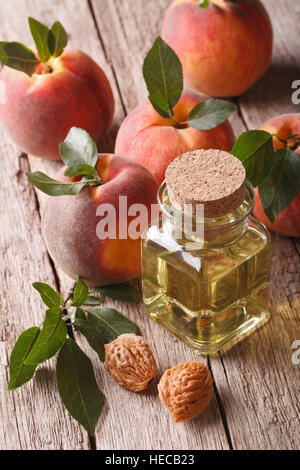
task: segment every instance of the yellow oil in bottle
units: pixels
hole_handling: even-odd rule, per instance
[[[250,218],[240,233],[235,233],[227,244],[230,231],[223,236],[224,246],[209,243],[200,249],[186,250],[181,240],[175,240],[160,222],[153,223],[142,246],[143,284],[143,295],[146,314],[201,354],[212,354],[225,347],[236,342],[261,324],[265,322],[268,316],[269,286],[270,236],[263,226],[254,219]]]

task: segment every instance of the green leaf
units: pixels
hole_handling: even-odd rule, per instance
[[[92,288],[94,292],[98,292],[115,300],[125,301],[130,302],[138,302],[140,297],[139,291],[134,287],[130,284],[126,283],[116,284],[108,286],[101,286]]]
[[[151,102],[152,106],[157,113],[161,116],[166,118],[170,118],[170,111],[168,112],[167,112],[163,110],[153,102],[151,97],[149,95],[148,98],[150,102]],[[173,117],[173,111],[171,111],[171,114]]]
[[[210,99],[197,104],[190,112],[188,118],[188,124],[192,127],[198,130],[209,130],[214,128],[222,123],[235,111],[237,107],[232,103],[227,101],[216,99]]]
[[[86,299],[84,303],[84,305],[99,305],[103,303],[103,301],[99,298],[95,296],[91,296],[89,295]]]
[[[88,294],[88,288],[86,284],[79,278],[78,278],[75,289],[72,302],[71,305],[77,307],[85,303],[86,298],[87,300]]]
[[[76,419],[87,431],[90,435],[94,435],[95,429],[105,401],[104,395],[98,388],[95,377],[92,364],[89,359],[73,340],[67,339],[58,356],[56,370],[56,375],[58,390],[64,405],[74,419]]]
[[[40,282],[36,282],[31,285],[40,293],[43,302],[50,308],[60,307],[62,304],[63,300],[61,294],[53,289],[52,287],[45,283]]]
[[[64,142],[60,143],[59,149],[61,157],[65,164],[69,167],[80,164],[88,165],[94,167],[97,161],[98,155],[97,145],[86,131],[80,128],[72,127],[69,132]]]
[[[285,149],[281,149],[275,152],[275,158],[273,166],[269,174],[262,182],[259,186],[259,194],[263,208],[270,221],[273,223],[276,217],[294,198],[300,191],[300,158],[296,153],[287,148]]]
[[[36,364],[32,365],[25,365],[24,362],[39,337],[40,331],[39,327],[32,327],[21,334],[18,339],[13,349],[11,354],[9,366],[10,378],[8,386],[8,390],[11,390],[21,386],[30,380],[33,376],[37,366]]]
[[[64,28],[60,22],[56,21],[53,25],[51,29],[51,35],[49,35],[48,46],[52,56],[57,57],[59,57],[63,52],[68,42],[68,36]]]
[[[80,181],[71,183],[64,183],[49,177],[45,174],[41,172],[25,173],[31,183],[43,192],[49,195],[53,196],[72,195],[76,195],[81,191],[83,187],[87,186],[94,181],[84,176]]]
[[[28,18],[30,30],[36,46],[40,58],[43,63],[47,61],[51,57],[51,53],[48,46],[49,35],[53,35],[52,34],[49,29],[43,24],[31,17]]]
[[[79,331],[84,335],[91,347],[95,350],[99,357],[100,361],[105,362],[105,347],[104,349],[105,341],[105,336],[102,325],[98,325],[95,321],[88,321],[82,309],[78,308],[76,312],[75,323],[74,322],[75,329]]]
[[[54,356],[64,343],[67,335],[67,329],[64,322],[59,308],[52,308],[46,311],[46,317],[43,323],[43,327],[37,341],[26,359],[25,364],[38,364],[44,362]]]
[[[206,8],[208,7],[210,3],[209,0],[200,0],[199,3],[199,7],[202,8]]]
[[[247,177],[254,187],[258,186],[268,174],[272,167],[274,159],[274,154],[272,136],[268,132],[259,130],[253,130],[251,131],[247,131],[240,135],[233,148],[231,153],[243,162],[246,171]]]
[[[182,93],[183,87],[183,77],[182,66],[180,61],[176,54],[161,37],[158,37],[144,60],[143,69],[143,74],[147,87],[150,101],[154,106],[156,111],[165,117],[172,115],[172,109],[178,101]]]
[[[0,62],[9,67],[20,71],[25,73],[30,76],[35,72],[37,66],[40,62],[36,57],[34,53],[29,49],[22,44],[17,42],[0,42]]]
[[[136,333],[137,329],[136,325],[125,317],[119,312],[112,308],[103,308],[84,309],[88,314],[87,322],[91,325],[101,334],[104,339],[105,344],[106,344],[112,341],[122,334],[127,333]]]
[[[65,170],[64,174],[69,177],[73,178],[77,176],[83,176],[87,175],[88,176],[96,177],[98,178],[99,176],[95,168],[89,165],[83,164],[77,164],[69,167]]]

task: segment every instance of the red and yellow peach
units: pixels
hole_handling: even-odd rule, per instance
[[[296,195],[290,204],[282,211],[278,215],[272,224],[263,210],[257,187],[256,190],[256,200],[255,207],[253,212],[255,216],[265,224],[270,229],[282,235],[292,237],[300,237],[300,193]],[[283,141],[293,134],[300,135],[300,114],[286,114],[280,115],[271,119],[260,126],[260,130],[265,130],[271,134],[275,134],[280,138],[278,139],[275,135],[273,138],[273,145],[275,150],[286,147],[286,145]],[[293,142],[291,139],[288,143],[290,144],[294,152],[300,156],[300,145],[293,146]]]
[[[226,121],[213,129],[206,131],[200,131],[186,125],[181,128],[176,128],[170,119],[162,117],[155,111],[148,100],[133,110],[126,118],[123,122],[119,130],[116,141],[115,153],[129,157],[137,161],[147,168],[152,174],[159,184],[164,180],[165,172],[169,164],[178,156],[190,150],[214,148],[227,151],[231,151],[234,144],[234,134],[230,123]],[[197,104],[208,98],[193,90],[184,90],[180,99],[174,109],[174,117],[177,122],[185,122],[191,109]]]
[[[120,238],[120,223],[127,228],[135,217],[119,211],[119,196],[127,196],[127,203],[128,207],[138,203],[147,206],[149,216],[144,227],[139,227],[138,231],[142,233],[151,219],[151,204],[156,202],[157,184],[149,172],[135,161],[114,155],[100,154],[96,165],[96,169],[103,182],[101,186],[91,187],[85,187],[77,196],[69,196],[49,197],[42,218],[42,232],[49,252],[55,263],[59,266],[70,276],[74,278],[78,276],[90,285],[105,285],[124,282],[139,276],[141,272],[140,238],[133,239],[127,236]],[[114,226],[116,220],[116,238],[110,237],[99,237],[98,223],[105,217],[108,225]],[[111,204],[115,209],[116,219],[109,210],[105,216],[100,217],[97,210],[99,206],[103,208],[105,204]],[[56,179],[66,182],[71,182],[64,174],[65,167],[56,175]]]
[[[6,102],[0,105],[0,122],[12,139],[24,152],[45,158],[54,159],[60,159],[59,152],[59,143],[65,139],[71,127],[77,127],[85,129],[97,143],[110,127],[114,110],[114,101],[112,91],[108,79],[100,67],[87,55],[81,51],[67,48],[60,57],[50,59],[47,68],[42,64],[38,65],[36,72],[31,77],[20,71],[6,67],[1,71],[0,78],[5,84]]]
[[[174,0],[170,6],[165,17],[162,30],[162,38],[169,44],[179,57],[183,66],[184,77],[187,84],[211,96],[220,97],[236,96],[243,93],[264,74],[270,63],[272,52],[272,28],[269,16],[262,3],[258,0],[246,0],[237,3],[221,0],[212,0],[207,8],[199,8],[199,0]]]

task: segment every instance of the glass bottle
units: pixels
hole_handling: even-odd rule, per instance
[[[196,216],[190,216],[187,224],[191,229],[191,233],[185,231],[181,237],[175,236],[178,225],[178,209],[173,206],[169,199],[166,183],[162,184],[158,192],[158,201],[162,216],[149,227],[142,244],[142,275],[143,297],[146,314],[200,354],[212,354],[230,347],[268,320],[270,250],[271,246],[270,236],[266,228],[250,214],[254,206],[255,196],[251,185],[246,179],[244,200],[236,210],[218,218],[204,218],[200,221],[203,227],[202,236],[193,235],[192,227],[197,223]]]

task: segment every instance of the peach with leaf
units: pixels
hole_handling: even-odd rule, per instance
[[[299,156],[300,132],[300,114],[278,116],[264,123],[259,130],[247,131],[239,137],[232,151],[234,155],[243,161],[247,173],[247,177],[255,188],[256,200],[253,212],[256,217],[272,230],[282,235],[293,237],[300,237],[300,160]]]
[[[285,114],[274,117],[261,125],[260,129],[267,131],[273,136],[272,140],[276,158],[275,166],[272,172],[269,176],[267,182],[277,181],[277,192],[270,193],[266,184],[256,189],[256,202],[254,210],[254,215],[264,223],[270,229],[282,235],[293,237],[300,237],[300,128],[300,113]]]
[[[51,196],[48,200],[42,216],[42,231],[49,252],[54,261],[71,277],[80,276],[87,284],[97,286],[121,283],[139,276],[141,271],[140,236],[150,221],[151,213],[151,204],[156,202],[157,184],[151,174],[141,165],[130,159],[111,154],[98,154],[96,145],[86,131],[76,128],[72,128],[64,142],[60,146],[60,154],[66,166],[61,169],[54,180],[41,172],[27,173],[28,178],[37,188]],[[147,208],[147,220],[141,216],[136,236],[131,236],[130,226],[139,217],[139,213],[129,213],[129,209],[137,204]],[[125,197],[128,210],[120,205],[120,196]]]
[[[59,150],[59,143],[64,140],[70,128],[74,126],[85,129],[97,143],[108,130],[112,121],[114,109],[114,100],[110,84],[104,72],[91,57],[79,50],[75,50],[67,47],[68,37],[66,32],[60,22],[56,21],[50,29],[33,18],[29,18],[29,25],[36,47],[37,53],[18,42],[0,42],[0,62],[5,66],[0,75],[0,79],[4,84],[6,98],[0,105],[0,123],[21,150],[30,154],[49,159],[60,159]]]
[[[163,181],[167,167],[176,157],[188,151],[204,148],[216,148],[221,150],[230,151],[234,143],[234,135],[231,125],[227,119],[236,108],[234,104],[223,100],[210,99],[194,90],[183,90],[183,77],[181,64],[176,54],[159,36],[144,60],[143,72],[149,95],[149,100],[134,109],[123,122],[119,130],[116,141],[115,152],[138,161],[152,173],[158,183]]]

